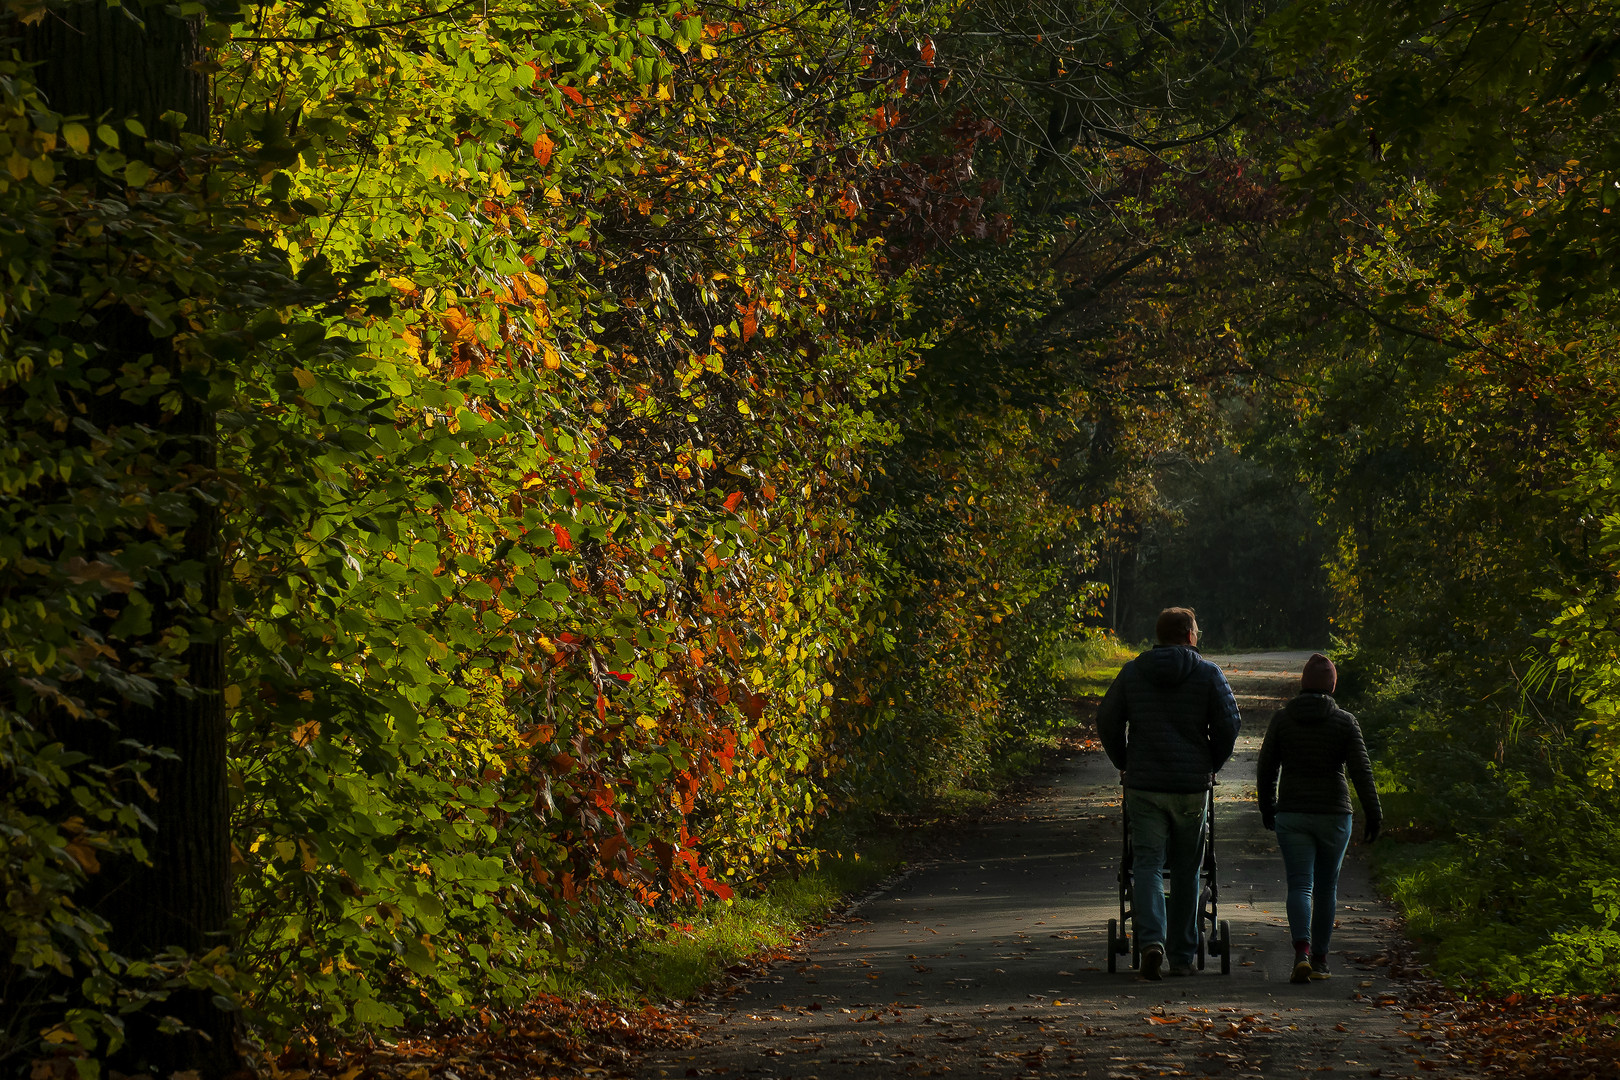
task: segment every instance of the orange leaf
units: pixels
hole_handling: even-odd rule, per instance
[[[536,139],[533,145],[533,153],[543,166],[548,166],[556,146],[546,133],[542,132]]]
[[[100,868],[98,859],[93,848],[75,838],[67,844],[66,851],[85,872],[92,874],[98,872]]]
[[[558,548],[563,551],[569,551],[573,549],[573,542],[567,529],[563,526],[559,524],[553,524],[552,528],[556,542]]]
[[[605,722],[606,718],[607,704],[606,696],[599,693],[596,699],[596,709],[599,719]]]
[[[734,492],[725,499],[724,506],[727,511],[735,511],[737,507],[741,502],[744,495],[740,492]]]
[[[572,100],[575,104],[580,105],[584,104],[583,96],[579,90],[573,87],[567,86],[557,87],[561,92]]]
[[[1183,1017],[1169,1017],[1154,1015],[1149,1015],[1147,1018],[1150,1024],[1165,1025],[1180,1023]]]
[[[936,47],[930,36],[924,36],[920,52],[920,58],[923,64],[927,66],[932,66],[936,53]]]

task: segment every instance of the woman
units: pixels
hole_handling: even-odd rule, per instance
[[[1336,668],[1328,657],[1313,653],[1304,666],[1300,693],[1274,714],[1261,749],[1259,767],[1259,805],[1265,827],[1276,832],[1287,878],[1287,914],[1296,957],[1291,982],[1300,983],[1328,978],[1327,950],[1334,925],[1338,876],[1352,833],[1352,807],[1345,775],[1347,766],[1366,816],[1364,842],[1371,843],[1380,831],[1381,810],[1363,737],[1355,716],[1339,708],[1331,695],[1336,687]]]

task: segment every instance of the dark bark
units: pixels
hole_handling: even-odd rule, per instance
[[[230,851],[222,649],[217,608],[220,583],[220,525],[214,496],[215,424],[204,392],[182,378],[175,386],[189,388],[177,415],[166,415],[156,398],[145,402],[108,394],[95,397],[88,418],[103,431],[136,425],[163,433],[152,467],[152,482],[191,491],[194,516],[170,562],[143,589],[155,612],[150,638],[127,644],[125,661],[133,665],[138,646],[157,644],[166,629],[184,625],[194,640],[186,653],[187,689],[159,680],[151,703],[120,700],[109,703],[101,719],[74,725],[71,740],[97,760],[112,766],[129,759],[127,742],[174,751],[175,759],[154,761],[146,777],[158,797],[133,796],[156,826],[144,837],[151,861],[106,860],[84,889],[80,900],[111,922],[110,949],[129,959],[151,958],[176,945],[196,956],[228,941]],[[111,8],[99,0],[57,8],[24,35],[24,56],[36,63],[36,82],[54,110],[112,122],[135,116],[154,135],[168,128],[161,118],[171,111],[185,114],[187,131],[207,131],[208,85],[198,65],[204,59],[199,20],[175,18],[157,4],[143,9]],[[211,991],[177,990],[165,1002],[126,1018],[128,1043],[112,1064],[123,1072],[165,1076],[185,1069],[216,1078],[239,1069],[233,1013],[216,1008]],[[125,307],[112,307],[97,321],[91,342],[115,370],[146,361],[178,373],[182,364],[169,339],[153,337],[147,318]],[[201,611],[173,571],[186,564],[202,568]],[[163,1015],[180,1020],[186,1030],[164,1035],[158,1028]],[[138,140],[127,136],[126,151],[139,157]],[[84,180],[116,187],[115,182],[91,173]]]
[[[46,18],[24,34],[24,57],[41,63],[34,77],[55,112],[99,119],[106,113],[117,119],[133,116],[155,133],[163,113],[174,110],[187,115],[186,131],[205,133],[208,121],[208,83],[196,66],[204,59],[199,20],[174,18],[157,4],[142,9],[135,5],[113,8],[98,0],[90,0],[61,8],[52,8]]]

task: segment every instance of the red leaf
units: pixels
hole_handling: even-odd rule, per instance
[[[542,132],[536,139],[533,145],[533,153],[543,166],[548,166],[556,146],[546,133]]]
[[[573,87],[567,86],[557,87],[561,92],[572,100],[575,104],[580,105],[584,104],[583,96],[579,90]]]
[[[920,58],[923,64],[927,66],[932,66],[936,53],[935,45],[930,36],[924,36],[920,52]]]
[[[735,511],[737,507],[741,502],[744,495],[740,492],[734,492],[725,499],[724,506],[727,511]]]
[[[574,545],[568,530],[563,526],[559,524],[553,524],[552,528],[558,548],[563,551],[569,551],[573,549]]]
[[[598,693],[596,700],[596,709],[599,719],[605,722],[606,718],[607,702],[605,695]]]

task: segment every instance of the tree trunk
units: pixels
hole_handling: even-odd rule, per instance
[[[187,116],[186,131],[205,134],[208,126],[208,83],[196,66],[205,58],[198,19],[177,19],[155,3],[139,12],[137,6],[110,7],[102,0],[86,0],[56,9],[24,35],[24,57],[40,63],[34,78],[55,112],[86,115],[96,120],[109,111],[114,121],[133,116],[155,133],[163,113],[174,110]]]
[[[76,724],[70,735],[78,747],[109,766],[128,760],[126,741],[174,751],[175,759],[154,761],[146,776],[157,797],[134,796],[156,826],[143,838],[151,861],[108,860],[81,893],[81,900],[111,923],[110,948],[128,959],[149,959],[175,945],[196,956],[228,942],[230,848],[221,628],[216,614],[203,614],[215,632],[197,635],[199,613],[186,600],[184,583],[160,572],[143,590],[155,609],[149,645],[171,627],[186,625],[194,639],[187,652],[189,691],[181,694],[172,682],[159,681],[151,704],[116,700],[103,720]],[[53,10],[24,35],[24,56],[37,63],[36,82],[55,112],[105,119],[119,129],[129,157],[138,157],[140,140],[123,131],[121,120],[134,116],[155,136],[166,130],[165,113],[184,113],[186,131],[207,132],[209,89],[198,64],[204,59],[199,20],[175,17],[161,6],[112,8],[102,0],[89,0]],[[201,568],[202,607],[217,608],[221,577],[217,499],[207,496],[215,464],[215,425],[206,400],[186,398],[177,415],[166,416],[157,400],[135,403],[110,392],[94,399],[89,419],[104,431],[135,424],[164,432],[154,483],[188,483],[195,514],[176,559]],[[239,1070],[234,1014],[216,1007],[211,991],[185,989],[127,1019],[127,1045],[112,1062],[121,1072],[164,1076],[192,1069],[211,1079]],[[170,339],[153,337],[146,317],[124,306],[105,309],[92,337],[114,371],[147,358],[177,374],[181,364]],[[122,195],[122,186],[92,170],[82,181],[104,185],[110,195]],[[158,1030],[165,1015],[180,1020],[186,1030],[170,1035]]]

